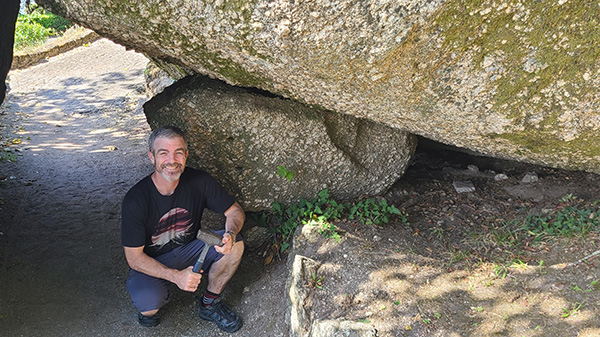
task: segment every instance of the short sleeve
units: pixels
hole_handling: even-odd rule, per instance
[[[234,196],[230,195],[220,183],[215,179],[207,173],[205,173],[204,182],[206,201],[207,208],[217,213],[222,214],[230,208],[234,204],[236,200]]]
[[[138,190],[132,188],[125,196],[122,202],[121,242],[124,247],[140,247],[145,245],[146,235],[145,221],[147,214],[145,211],[144,200],[143,194]]]

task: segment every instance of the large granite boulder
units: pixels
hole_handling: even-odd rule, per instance
[[[92,0],[38,0],[40,4],[126,46],[142,51],[154,59],[170,63],[183,72],[191,71],[216,77],[232,84],[259,88],[331,110],[379,122],[435,140],[498,157],[515,159],[551,166],[600,172],[600,33],[600,9],[597,2],[584,0],[512,1],[418,0],[328,0],[284,1],[174,0],[152,1]]]
[[[189,165],[205,169],[218,179],[230,192],[236,195],[246,210],[258,210],[268,208],[274,200],[286,203],[296,202],[300,197],[313,198],[319,191],[326,188],[338,199],[352,198],[380,193],[393,184],[404,172],[416,146],[416,138],[407,133],[370,121],[328,111],[258,91],[230,86],[220,81],[200,76],[194,76],[180,80],[144,105],[144,110],[152,129],[164,125],[177,125],[187,132],[190,151]],[[295,173],[289,180],[277,174],[279,166]]]

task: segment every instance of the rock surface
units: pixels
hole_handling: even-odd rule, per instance
[[[178,125],[187,132],[190,151],[189,163],[193,166],[204,168],[220,181],[230,192],[235,194],[245,210],[257,210],[269,208],[274,201],[290,204],[301,198],[313,198],[321,189],[326,189],[337,198],[345,199],[381,193],[390,187],[404,172],[416,146],[415,136],[366,120],[330,112],[294,101],[255,91],[230,86],[220,81],[198,76],[182,79],[143,106],[152,129],[164,125]],[[289,180],[278,174],[278,167],[283,167],[294,174]]]
[[[154,59],[176,64],[183,72],[188,70],[220,78],[232,84],[259,88],[332,110],[383,123],[441,142],[495,156],[557,167],[600,172],[600,117],[598,110],[600,91],[600,68],[598,3],[583,0],[531,1],[519,0],[507,2],[447,0],[369,1],[340,0],[322,1],[234,1],[212,0],[198,1],[40,0],[40,4],[126,46],[142,51]]]

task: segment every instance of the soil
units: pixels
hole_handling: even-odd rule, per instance
[[[529,214],[553,215],[569,205],[591,210],[600,195],[599,175],[561,170],[465,154],[429,146],[424,140],[404,177],[382,196],[407,213],[406,222],[397,217],[385,226],[369,226],[348,220],[336,222],[342,238],[339,242],[320,237],[309,242],[300,238],[294,251],[319,261],[318,284],[308,277],[305,286],[311,291],[305,306],[313,320],[337,319],[359,322],[382,336],[600,336],[598,257],[592,256],[600,243],[597,232],[565,238],[531,235],[521,228]],[[153,170],[146,156],[146,138],[150,131],[143,114],[145,57],[102,39],[83,47],[77,48],[29,68],[9,73],[10,92],[0,109],[0,250],[0,331],[7,336],[166,336],[222,336],[213,325],[196,317],[196,301],[192,295],[174,289],[174,299],[164,308],[160,326],[150,329],[140,327],[125,288],[127,268],[120,244],[120,202],[127,189]],[[289,336],[286,253],[265,264],[265,244],[249,245],[241,266],[223,295],[245,321],[237,336]],[[471,181],[474,192],[458,193],[453,183]],[[528,172],[537,173],[538,181],[527,183],[521,181]],[[213,216],[206,220],[217,225],[221,219]],[[501,172],[507,179],[494,179]],[[246,231],[254,227],[249,219]]]

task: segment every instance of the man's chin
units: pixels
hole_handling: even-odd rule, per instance
[[[174,182],[180,179],[182,173],[181,172],[179,173],[168,174],[164,172],[160,172],[160,175],[166,180],[170,182]]]

